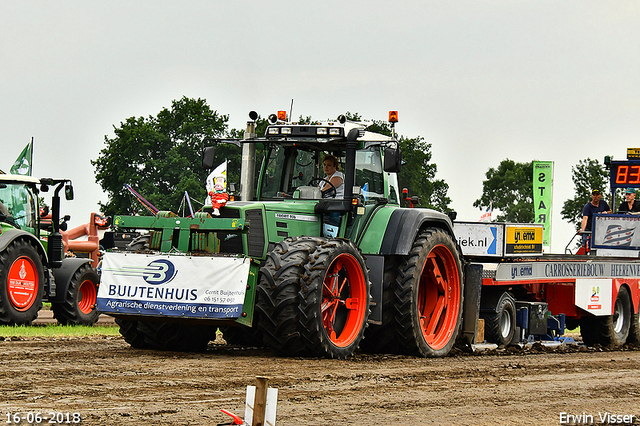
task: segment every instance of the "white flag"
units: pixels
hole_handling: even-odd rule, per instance
[[[486,210],[481,216],[479,222],[491,222],[492,210],[492,203],[490,203],[490,205]]]
[[[214,187],[216,183],[220,180],[220,183],[224,185],[226,191],[227,169],[227,160],[214,169],[208,176],[206,180],[206,187],[207,193],[214,192]],[[209,195],[207,197],[205,205],[211,205],[211,201]],[[222,177],[223,179],[218,179]]]

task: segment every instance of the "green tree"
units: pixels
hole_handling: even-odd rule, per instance
[[[574,184],[575,192],[575,196],[565,201],[561,212],[562,218],[573,224],[579,229],[582,219],[582,214],[585,204],[591,200],[590,195],[593,189],[598,189],[602,191],[604,201],[610,202],[609,179],[609,172],[604,165],[597,160],[587,159],[578,161],[578,164],[572,167],[572,180]],[[609,206],[615,211],[617,206]]]
[[[410,196],[417,196],[421,199],[419,206],[435,209],[444,212],[450,211],[449,205],[452,201],[447,195],[449,187],[447,183],[440,179],[435,179],[437,171],[437,165],[432,162],[431,144],[427,143],[422,137],[408,138],[400,135],[398,142],[401,150],[404,163],[398,176],[398,181],[400,188],[407,188]],[[390,136],[393,132],[389,123],[375,120],[366,130]],[[347,112],[346,116],[350,121],[361,121],[360,115]]]
[[[108,202],[100,205],[102,210],[106,215],[141,213],[144,209],[129,193],[124,186],[128,184],[159,209],[177,211],[185,192],[195,199],[204,200],[206,195],[205,182],[208,171],[202,169],[200,156],[201,142],[204,137],[222,137],[227,129],[228,116],[220,115],[209,107],[204,99],[184,98],[172,101],[171,109],[163,108],[156,117],[131,117],[120,123],[119,127],[114,127],[115,138],[105,137],[105,146],[96,160],[91,162],[96,168],[96,179],[108,196]]]
[[[474,207],[485,208],[491,205],[499,210],[497,221],[503,221],[521,223],[533,223],[534,219],[533,198],[533,167],[532,162],[524,163],[517,163],[509,159],[504,159],[497,168],[491,168],[485,173],[486,178],[483,182],[483,196],[472,203]]]

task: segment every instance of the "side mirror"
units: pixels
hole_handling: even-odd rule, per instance
[[[215,153],[215,148],[214,146],[210,146],[208,147],[204,147],[202,151],[202,167],[205,169],[212,169],[214,165]]]
[[[69,201],[74,199],[74,195],[73,186],[70,184],[72,183],[69,183],[65,185],[65,199]]]
[[[386,147],[384,153],[384,171],[387,172],[396,172],[396,173],[400,172],[402,161],[402,157],[400,147],[396,148]]]

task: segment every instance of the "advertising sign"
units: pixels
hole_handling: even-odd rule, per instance
[[[503,248],[504,236],[503,234],[504,224],[492,223],[474,223],[454,222],[454,233],[461,249],[464,255],[469,255],[499,257],[503,257]]]
[[[120,253],[105,253],[103,259],[101,281],[98,293],[97,307],[100,312],[118,314],[158,315],[176,317],[207,318],[236,318],[241,317],[250,264],[249,259],[230,257],[200,257],[157,255],[135,255]]]
[[[640,215],[608,214],[604,214],[594,216],[594,227],[593,242],[592,246],[597,248],[624,249],[636,249],[640,248]]]
[[[530,226],[524,225],[506,224],[506,236],[505,255],[527,254],[541,254],[543,245],[543,226],[528,225]]]
[[[613,284],[611,279],[577,279],[575,289],[575,305],[595,315],[612,315],[612,288]]]
[[[550,248],[552,198],[553,192],[553,161],[533,161],[533,195],[535,224],[542,224],[544,228],[542,245],[546,248]]]

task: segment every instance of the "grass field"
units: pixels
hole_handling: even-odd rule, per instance
[[[72,326],[50,325],[35,326],[0,326],[0,338],[3,337],[81,337],[107,335],[119,336],[118,326]]]

